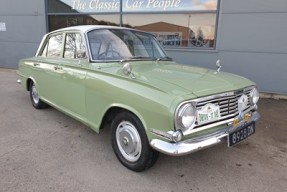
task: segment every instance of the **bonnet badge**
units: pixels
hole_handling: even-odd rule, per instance
[[[220,65],[220,60],[218,59],[216,63],[217,71],[216,73],[219,73],[221,68],[222,68],[221,63]]]

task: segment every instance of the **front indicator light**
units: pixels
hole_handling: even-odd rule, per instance
[[[239,119],[235,118],[237,119],[234,119],[233,124],[234,127],[238,126],[239,122]]]
[[[245,114],[244,118],[245,122],[248,122],[250,114],[249,116],[248,112],[247,114]]]
[[[181,141],[183,136],[182,132],[179,130],[175,131],[172,135],[172,141],[177,142]]]

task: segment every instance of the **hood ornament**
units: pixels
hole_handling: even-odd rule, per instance
[[[218,59],[216,63],[217,71],[216,73],[219,73],[221,68],[222,68],[221,63],[220,65],[220,60]]]

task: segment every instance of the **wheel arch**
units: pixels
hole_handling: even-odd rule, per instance
[[[147,127],[143,117],[138,111],[133,108],[129,106],[118,104],[114,104],[105,110],[104,116],[103,114],[102,120],[100,124],[100,130],[104,128],[105,128],[106,125],[110,125],[108,124],[111,123],[113,116],[117,115],[115,114],[122,112],[120,111],[125,111],[130,113],[136,116],[142,124],[145,130],[147,131]]]
[[[36,84],[36,83],[33,77],[28,77],[26,83],[26,90],[29,91],[30,91],[30,83],[33,82]]]

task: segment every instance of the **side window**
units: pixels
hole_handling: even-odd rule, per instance
[[[86,58],[86,47],[84,41],[84,40],[81,35],[82,34],[76,33],[67,33],[66,36],[64,54],[64,58],[82,59]]]
[[[53,36],[50,37],[48,42],[47,43],[43,52],[42,51],[42,56],[52,57],[56,57],[58,58],[62,56],[62,45],[63,35],[61,34]]]

